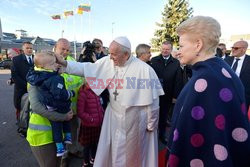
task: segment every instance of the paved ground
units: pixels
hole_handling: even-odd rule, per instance
[[[6,80],[10,77],[9,72],[8,70],[0,70],[0,127],[1,131],[0,144],[0,166],[3,167],[13,167],[11,166],[21,167],[25,166],[26,167],[31,167],[38,166],[38,165],[32,154],[27,142],[25,139],[20,137],[16,132],[17,127],[16,126],[15,113],[13,105],[13,86],[9,86],[6,84]]]

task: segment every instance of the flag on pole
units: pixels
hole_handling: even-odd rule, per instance
[[[79,15],[83,14],[83,10],[80,8],[77,9],[77,14],[79,14]]]
[[[92,7],[88,4],[82,4],[78,6],[78,8],[86,12],[90,12],[91,8]]]
[[[64,14],[65,17],[69,16],[73,16],[74,14],[74,12],[72,11],[65,11]]]
[[[61,19],[61,15],[52,15],[52,17],[51,15],[52,19],[56,20]]]

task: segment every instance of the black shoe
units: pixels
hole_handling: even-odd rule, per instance
[[[22,138],[26,138],[26,134],[28,134],[26,132],[19,128],[18,127],[17,132]]]

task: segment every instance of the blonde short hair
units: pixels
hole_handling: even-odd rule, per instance
[[[184,34],[188,34],[191,35],[191,39],[195,39],[200,38],[203,42],[203,49],[205,53],[210,54],[215,53],[216,49],[220,39],[221,33],[221,29],[220,25],[218,21],[211,17],[205,16],[196,16],[191,18],[190,18],[179,25],[177,29],[177,33],[179,36]]]
[[[42,50],[42,51],[35,54],[34,59],[34,63],[36,67],[40,67],[42,68],[45,64],[49,63],[54,59],[56,59],[54,52],[45,50]]]

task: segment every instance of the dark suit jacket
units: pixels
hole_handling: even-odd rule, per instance
[[[172,101],[172,98],[177,98],[183,86],[183,84],[182,73],[179,61],[171,56],[170,54],[170,56],[166,63],[165,64],[165,60],[162,56],[162,54],[151,59],[151,65],[155,71],[158,77],[162,84],[165,93],[164,97],[165,96],[167,101],[170,102]]]
[[[226,53],[224,60],[228,57],[231,57],[227,54]]]
[[[33,63],[31,66],[28,62],[25,55],[21,54],[13,58],[12,61],[13,63],[11,69],[11,76],[15,84],[14,89],[14,104],[16,108],[16,109],[20,109],[21,98],[23,94],[27,93],[27,85],[26,76],[30,68],[33,68]]]
[[[106,55],[102,52],[99,54],[96,53],[96,58],[97,60],[102,58],[106,56],[108,55]]]
[[[245,90],[246,104],[248,108],[250,104],[250,56],[248,55],[247,54],[244,60],[240,74],[240,76],[239,77],[242,82],[244,86]],[[231,67],[234,59],[234,57],[230,56],[229,56],[225,59],[225,60]]]

